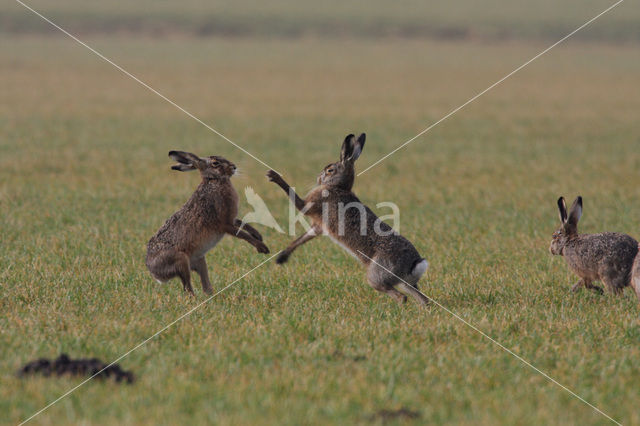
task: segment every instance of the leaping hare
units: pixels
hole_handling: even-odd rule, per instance
[[[177,276],[181,279],[184,290],[193,293],[189,271],[195,271],[200,275],[203,291],[211,295],[212,290],[208,275],[205,254],[219,242],[225,234],[246,240],[255,247],[259,253],[269,253],[267,246],[263,243],[260,233],[248,224],[244,224],[236,218],[238,210],[238,196],[230,181],[236,170],[236,165],[219,156],[199,157],[191,153],[179,151],[170,151],[169,156],[179,163],[171,168],[180,171],[200,170],[202,180],[191,197],[180,210],[173,214],[150,240],[147,246],[146,264],[153,277],[161,283]]]
[[[417,283],[428,267],[428,263],[408,240],[394,231],[391,227],[379,219],[367,206],[363,205],[351,190],[355,179],[354,163],[360,155],[365,143],[365,133],[357,139],[352,133],[346,137],[342,146],[340,160],[325,167],[317,179],[318,184],[303,201],[277,172],[270,170],[267,174],[268,179],[280,186],[290,197],[296,208],[310,218],[312,225],[309,231],[291,243],[275,260],[280,264],[286,262],[296,248],[320,234],[328,235],[331,239],[361,261],[367,268],[367,278],[370,285],[376,290],[387,294],[401,302],[406,302],[406,297],[400,290],[414,298],[422,304],[428,304],[429,299],[418,290]]]
[[[564,257],[571,270],[579,276],[580,280],[572,287],[572,291],[577,292],[582,286],[602,294],[604,289],[591,283],[595,281],[602,281],[611,293],[620,294],[624,288],[630,284],[631,280],[632,265],[638,252],[638,241],[626,234],[608,232],[596,234],[578,234],[577,226],[583,210],[582,197],[578,196],[574,202],[568,215],[564,198],[560,196],[558,203],[561,225],[553,235],[549,251],[554,255],[560,255]],[[636,286],[636,293],[640,296]]]

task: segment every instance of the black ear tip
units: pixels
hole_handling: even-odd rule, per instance
[[[366,139],[366,135],[365,133],[361,133],[361,134],[358,139],[358,141],[364,143],[364,142]]]
[[[581,206],[583,201],[582,196],[578,196],[577,199],[577,201]]]
[[[179,165],[174,165],[170,168],[173,170],[181,171],[181,169]]]
[[[350,140],[356,137],[355,136],[354,134],[348,134],[345,138],[345,142]]]
[[[169,150],[168,156],[171,157],[177,154],[177,151],[173,150],[171,150],[170,152]]]

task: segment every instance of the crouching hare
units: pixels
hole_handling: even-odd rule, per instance
[[[577,226],[582,213],[582,197],[578,196],[574,202],[568,215],[564,198],[560,196],[558,203],[561,225],[559,229],[553,234],[550,250],[551,254],[563,256],[572,271],[581,278],[571,289],[575,292],[584,287],[602,294],[603,288],[592,284],[595,280],[603,282],[611,293],[620,294],[624,288],[631,283],[632,266],[638,253],[638,242],[630,236],[625,234],[608,232],[596,234],[578,234]],[[638,287],[635,291],[638,295]]]
[[[312,225],[308,231],[290,244],[275,260],[280,264],[286,262],[294,250],[301,245],[322,234],[326,235],[363,263],[367,268],[367,278],[370,285],[376,290],[387,294],[400,302],[405,302],[407,298],[403,292],[411,296],[424,305],[430,300],[418,290],[417,283],[426,270],[428,263],[408,240],[394,231],[391,227],[379,219],[367,206],[363,205],[351,190],[355,179],[354,163],[360,155],[365,143],[365,134],[361,134],[357,141],[354,135],[350,133],[344,141],[339,161],[326,166],[317,179],[317,186],[302,200],[278,173],[271,169],[266,176],[285,191],[298,210],[310,218]]]
[[[184,289],[193,295],[193,289],[191,285],[190,271],[195,271],[199,274],[204,292],[211,295],[212,290],[208,275],[205,254],[211,249],[227,234],[245,240],[254,246],[259,253],[269,253],[269,248],[263,243],[261,234],[248,224],[244,224],[236,218],[238,209],[238,196],[230,181],[236,170],[236,165],[218,155],[202,158],[190,153],[179,151],[170,151],[169,156],[179,163],[171,168],[180,171],[199,170],[202,180],[191,197],[180,210],[173,214],[150,240],[147,246],[146,264],[153,277],[160,282],[165,282],[177,276],[181,279]]]

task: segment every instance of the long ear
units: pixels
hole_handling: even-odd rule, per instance
[[[186,171],[190,171],[196,169],[203,164],[204,160],[194,154],[182,151],[175,151],[171,150],[168,155],[179,164],[172,166],[173,170]]]
[[[340,161],[344,163],[346,161],[352,156],[354,148],[354,144],[355,136],[354,134],[350,134],[346,136],[342,145],[340,160]]]
[[[566,205],[565,201],[563,197],[560,197],[557,202],[559,211],[560,219],[562,223],[566,222],[568,217],[567,212]]]
[[[171,167],[172,170],[183,171],[181,172],[190,171],[196,170],[196,167],[190,164],[176,164]]]
[[[583,206],[582,197],[578,196],[573,203],[570,211],[569,216],[567,223],[576,227],[579,221],[582,214]]]
[[[351,161],[355,161],[358,159],[362,152],[365,142],[366,138],[366,134],[362,133],[358,138],[358,139],[355,143],[351,157],[348,159]]]

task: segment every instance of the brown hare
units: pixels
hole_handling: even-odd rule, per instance
[[[391,227],[379,219],[367,206],[363,205],[351,190],[355,179],[354,163],[360,155],[365,143],[366,134],[361,134],[357,141],[354,135],[350,133],[344,140],[339,161],[326,166],[317,179],[317,185],[307,196],[305,200],[301,199],[279,174],[272,170],[267,173],[269,180],[279,185],[290,197],[296,208],[310,218],[312,225],[308,231],[289,245],[275,260],[280,264],[286,262],[293,251],[299,246],[321,234],[326,235],[363,263],[367,268],[367,278],[370,285],[376,290],[387,294],[401,302],[407,301],[404,292],[423,304],[427,304],[430,300],[418,290],[417,283],[428,267],[428,263],[408,240],[394,231]]]
[[[181,279],[184,289],[193,295],[190,276],[190,270],[196,271],[200,275],[203,291],[208,294],[212,293],[205,258],[205,254],[211,249],[227,234],[245,240],[254,246],[259,253],[269,253],[267,246],[263,243],[260,233],[248,224],[244,224],[236,218],[238,210],[238,196],[230,181],[236,170],[236,165],[219,156],[199,157],[191,153],[179,151],[170,151],[169,156],[179,163],[171,169],[182,171],[199,170],[202,180],[191,197],[180,210],[173,214],[150,240],[147,246],[146,264],[153,277],[161,283],[177,276]]]
[[[618,294],[631,282],[632,265],[638,252],[638,241],[626,234],[608,232],[596,234],[578,234],[577,224],[582,214],[583,206],[582,197],[578,196],[574,202],[568,215],[564,198],[560,196],[558,203],[561,225],[553,235],[550,247],[550,252],[555,255],[560,255],[564,257],[571,270],[581,278],[571,289],[575,292],[584,287],[602,294],[604,289],[593,284],[594,280],[603,282],[611,293]]]

